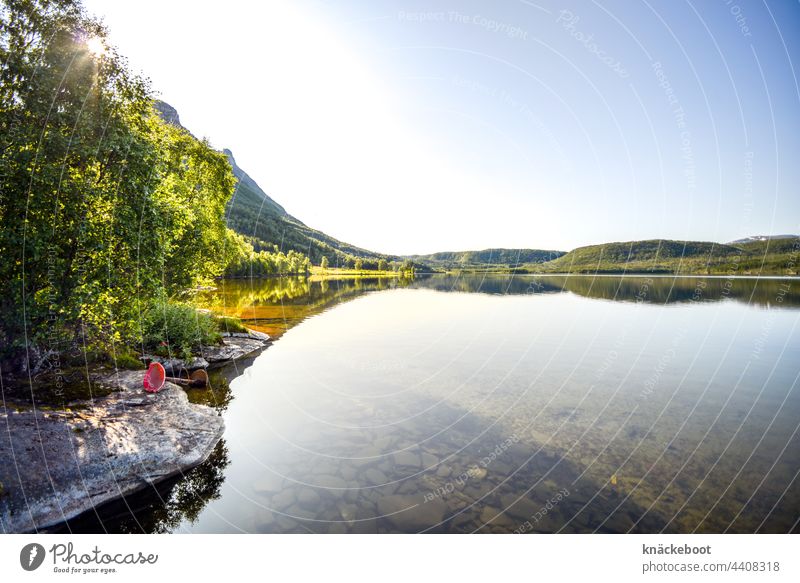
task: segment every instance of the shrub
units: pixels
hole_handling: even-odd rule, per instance
[[[217,323],[212,315],[199,311],[190,305],[165,301],[154,301],[143,314],[141,322],[142,334],[142,343],[144,350],[151,351],[163,356],[175,356],[185,358],[190,357],[193,351],[199,350],[202,345],[217,344],[221,341]]]

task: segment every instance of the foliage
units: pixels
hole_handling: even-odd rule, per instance
[[[277,275],[290,275],[305,274],[309,272],[311,265],[310,260],[305,255],[293,250],[283,253],[273,246],[271,250],[255,250],[252,244],[241,235],[228,230],[227,257],[224,275],[228,277],[257,277]]]
[[[187,358],[204,345],[217,344],[221,339],[218,322],[211,314],[199,311],[191,305],[159,300],[149,305],[142,315],[141,322],[142,347],[144,351],[151,352],[164,356]]]
[[[0,300],[0,358],[12,359],[19,366],[45,367],[42,362],[28,363],[23,348],[38,347],[34,354],[52,354],[78,347],[111,351],[117,342],[137,343],[139,333],[138,320],[144,298],[170,296],[209,280],[223,270],[227,237],[223,213],[235,182],[224,156],[180,129],[166,125],[154,112],[146,81],[128,73],[124,60],[110,47],[103,53],[89,50],[105,40],[105,31],[99,23],[87,17],[76,0],[5,0],[0,12],[0,134],[4,136],[0,157],[0,275],[7,289]]]

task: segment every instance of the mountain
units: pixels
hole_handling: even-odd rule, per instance
[[[787,234],[782,235],[756,235],[740,239],[735,240],[728,243],[729,245],[733,245],[745,243],[760,242],[771,240],[784,239],[790,239],[797,238],[797,235]]]
[[[526,270],[533,272],[566,273],[669,273],[692,274],[792,274],[797,272],[797,254],[800,249],[800,238],[792,236],[728,244],[708,242],[664,240],[660,239],[611,243],[579,247],[552,261],[544,263],[527,265]]]
[[[339,240],[310,227],[291,215],[262,189],[236,162],[230,149],[223,150],[230,163],[237,181],[235,192],[228,204],[226,215],[228,227],[245,236],[257,251],[262,249],[271,251],[275,247],[282,251],[295,250],[308,256],[315,265],[319,264],[323,256],[327,257],[331,267],[340,266],[351,266],[357,257],[363,260],[365,267],[374,267],[381,258],[387,261],[404,261],[401,257],[376,253]],[[154,106],[163,120],[190,133],[188,129],[181,125],[177,110],[166,102],[156,101]],[[418,269],[426,269],[421,265],[417,265]]]
[[[441,252],[424,255],[412,255],[408,257],[412,260],[432,267],[445,269],[462,268],[498,267],[499,266],[511,268],[526,264],[531,264],[547,262],[562,256],[566,252],[560,251],[529,249],[514,249],[495,248],[476,251]]]

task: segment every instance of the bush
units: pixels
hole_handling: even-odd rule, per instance
[[[144,312],[141,320],[143,349],[164,356],[172,356],[188,358],[203,345],[218,344],[221,340],[216,319],[211,315],[200,311],[189,305],[163,301],[156,301]]]

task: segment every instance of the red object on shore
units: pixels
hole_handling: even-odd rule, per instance
[[[164,386],[166,375],[163,365],[157,362],[152,362],[149,367],[144,377],[143,383],[145,391],[153,393],[157,392]]]

